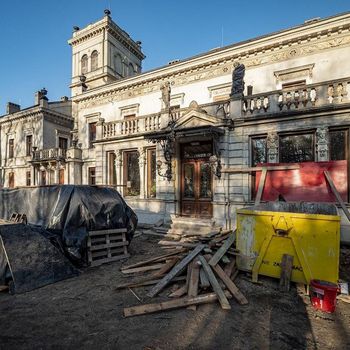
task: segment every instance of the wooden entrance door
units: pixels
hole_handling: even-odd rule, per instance
[[[212,217],[212,174],[209,159],[212,151],[212,147],[211,143],[192,142],[191,144],[186,144],[183,146],[182,159],[181,190],[181,211],[183,216],[202,217]]]

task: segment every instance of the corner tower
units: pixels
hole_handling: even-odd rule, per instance
[[[116,80],[131,76],[141,72],[142,61],[145,57],[141,50],[141,42],[132,40],[128,34],[123,30],[111,19],[109,10],[104,10],[105,16],[100,20],[82,29],[75,26],[72,38],[68,42],[72,49],[72,81],[70,85],[73,97],[89,89],[107,84]]]

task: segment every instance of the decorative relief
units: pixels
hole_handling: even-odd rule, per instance
[[[138,148],[139,158],[139,166],[142,167],[146,164],[146,151],[145,147],[140,147]]]
[[[269,163],[277,163],[278,161],[278,139],[279,141],[278,134],[275,132],[269,132],[267,136],[267,151],[268,159],[267,159]]]
[[[122,152],[121,150],[116,150],[115,153],[116,157],[115,162],[117,167],[121,167],[123,163],[123,159]]]
[[[326,127],[319,127],[321,128],[317,128],[316,132],[317,142],[316,140],[317,148],[317,161],[328,161],[328,128]]]

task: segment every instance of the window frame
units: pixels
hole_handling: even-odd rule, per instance
[[[33,136],[31,133],[30,135],[26,135],[26,156],[31,156],[32,154],[33,140]],[[30,142],[27,141],[30,140]]]
[[[8,155],[9,159],[15,158],[14,157],[14,138],[12,138],[8,140],[8,151],[9,157]]]
[[[156,147],[150,147],[152,148],[147,148],[146,153],[147,151],[147,198],[148,198],[152,199],[157,197],[156,193],[157,191],[157,170],[156,166],[157,156]],[[153,151],[155,155],[155,170],[154,168],[155,175],[154,182],[153,184],[152,177],[153,170],[152,167],[152,155]],[[154,191],[154,195],[152,195],[152,189],[153,185],[155,187]]]
[[[89,55],[85,54],[81,57],[81,74],[83,75],[87,73],[88,73],[88,56]]]
[[[68,148],[68,138],[66,137],[58,136],[58,148],[67,150]],[[66,147],[61,147],[61,141],[62,141],[64,140],[65,145],[64,146]]]
[[[141,191],[141,181],[140,170],[139,173],[139,184],[138,193],[134,194],[130,194],[129,189],[127,185],[129,181],[128,178],[129,178],[128,167],[128,157],[133,153],[137,153],[138,165],[139,167],[139,157],[138,150],[134,149],[130,149],[123,152],[123,178],[124,196],[133,197],[135,198],[140,197]],[[132,187],[131,185],[130,188]]]
[[[92,148],[94,147],[93,142],[96,141],[96,132],[97,122],[88,122],[88,141],[89,143],[88,148]],[[93,124],[94,126],[94,132],[93,134],[91,130]]]
[[[15,175],[14,171],[12,171],[8,173],[8,187],[10,188],[14,188],[15,186]]]
[[[107,155],[108,177],[107,179],[108,185],[113,186],[117,186],[117,178],[116,163],[115,165],[116,159],[116,155],[114,151],[107,151]]]
[[[90,63],[90,70],[91,72],[95,71],[99,68],[98,65],[98,58],[99,54],[97,50],[95,50],[91,53],[90,60],[91,60]]]
[[[29,187],[31,186],[31,171],[26,171],[26,186]]]
[[[250,163],[251,167],[256,167],[253,162],[253,141],[259,139],[264,139],[265,141],[265,162],[268,162],[268,158],[267,139],[267,134],[260,134],[256,135],[251,135],[250,138]],[[256,194],[255,188],[256,176],[256,172],[251,172],[249,178],[250,176],[250,182],[251,186],[250,195],[252,200],[255,198]]]
[[[312,142],[313,160],[305,161],[301,161],[304,162],[316,162],[316,130],[314,129],[310,129],[308,130],[302,130],[294,132],[280,133],[278,133],[278,163],[300,163],[298,162],[286,162],[281,160],[282,151],[281,144],[281,138],[291,136],[312,135]]]
[[[88,167],[88,184],[91,186],[96,186],[96,167],[94,166],[92,167]]]

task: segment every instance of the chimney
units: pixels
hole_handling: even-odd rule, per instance
[[[7,105],[6,110],[6,114],[10,114],[15,113],[21,110],[20,105],[10,102],[8,102]]]
[[[47,103],[48,99],[46,96],[47,94],[47,90],[44,88],[35,93],[35,105],[39,105],[44,106],[46,107],[48,102]]]

